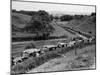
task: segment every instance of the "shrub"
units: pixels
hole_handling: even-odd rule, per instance
[[[13,65],[12,71],[16,73],[25,73],[24,67],[25,66],[19,63],[17,64],[14,66]]]
[[[69,15],[64,15],[60,17],[61,21],[69,21],[73,19],[73,16]]]
[[[32,43],[28,44],[25,46],[25,49],[35,48],[35,45]]]

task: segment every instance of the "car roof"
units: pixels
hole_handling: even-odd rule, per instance
[[[64,43],[58,42],[58,44],[64,45],[62,44],[66,44],[68,43]]]
[[[52,48],[50,47],[55,47],[57,45],[44,45],[43,47]]]
[[[41,49],[27,49],[24,51],[22,52],[30,53],[39,51]]]

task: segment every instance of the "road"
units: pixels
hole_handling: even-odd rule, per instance
[[[60,25],[55,22],[55,24],[56,24],[61,27],[65,29],[65,30],[70,32],[71,33],[76,35],[84,39],[87,39],[87,37],[77,32],[77,31],[66,26],[67,27],[64,27]]]

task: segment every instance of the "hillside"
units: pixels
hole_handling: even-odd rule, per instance
[[[49,23],[47,21],[47,24],[43,24],[41,20],[43,19],[41,18],[45,18],[41,16],[37,13],[39,15],[32,16],[25,14],[14,12],[12,14],[12,29],[13,37],[18,37],[16,36],[21,37],[25,37],[26,36],[27,37],[33,35],[34,38],[34,34],[39,34],[37,33],[41,34],[44,32],[38,33],[41,31],[45,31],[43,30],[47,31],[48,28],[50,28],[52,29],[52,27],[50,27]],[[44,28],[40,28],[44,26],[45,26]],[[47,29],[45,28],[48,27]]]
[[[62,36],[71,37],[75,37],[77,35],[72,34],[64,29],[65,28],[60,27],[56,22],[52,22],[52,24],[51,24],[55,29],[55,31],[50,35],[53,36]]]
[[[89,32],[91,31],[94,36],[96,32],[96,26],[94,22],[92,22],[92,20],[93,16],[91,17],[86,17],[82,19],[74,19],[68,22],[57,22],[60,26],[73,28],[74,29],[78,31]]]
[[[24,37],[26,36],[27,37],[31,35],[33,35],[34,38],[34,33],[29,33],[23,32],[23,28],[29,25],[31,18],[32,20],[32,16],[27,15],[19,13],[13,12],[12,15],[12,31],[14,31],[13,34],[14,34],[13,37],[18,37],[16,36],[21,37],[19,36]],[[46,28],[40,28],[43,30],[41,31],[47,32],[48,30],[50,31],[54,30],[52,31],[54,32],[50,33],[50,36],[55,37],[62,37],[60,36],[68,37],[72,37],[76,36],[72,34],[61,27],[56,24],[58,23],[52,22],[51,23],[46,25],[45,27],[48,27]],[[35,24],[37,23],[33,23],[33,30],[32,28],[31,26],[29,30],[32,30],[36,31],[37,30],[38,33],[40,29],[36,29],[37,25]],[[39,20],[38,19],[38,17],[40,21],[41,19],[39,18],[42,18],[38,16],[34,16],[33,19]],[[43,27],[43,26],[39,25],[38,28]]]
[[[12,25],[17,26],[15,27],[21,28],[25,27],[26,24],[31,20],[31,16],[23,14],[17,13],[12,13]]]

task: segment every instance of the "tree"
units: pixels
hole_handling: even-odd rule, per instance
[[[60,17],[61,21],[69,21],[73,19],[73,16],[68,15],[64,15]]]
[[[38,15],[42,17],[42,21],[50,22],[50,18],[49,14],[45,11],[44,10],[40,10],[36,13],[40,14]]]
[[[91,13],[91,16],[96,16],[96,13]]]
[[[16,9],[12,9],[12,12],[16,12]]]
[[[25,48],[26,49],[36,48],[34,47],[36,46],[32,43],[30,43],[26,45]]]
[[[32,17],[30,21],[25,27],[24,29],[28,32],[39,34],[40,32],[42,34],[42,37],[45,37],[43,35],[48,36],[49,36],[49,34],[53,29],[53,28],[50,23],[51,21],[49,14],[46,12],[41,10],[39,11],[34,15]],[[45,33],[44,34],[44,32],[45,32]]]
[[[54,18],[56,21],[60,19],[59,16],[54,16]]]
[[[52,22],[54,18],[53,15],[50,15],[50,19]]]
[[[92,34],[92,31],[88,31],[89,34]]]
[[[76,15],[75,14],[74,19],[81,19],[85,16],[81,15]]]
[[[91,13],[91,21],[96,24],[96,13]]]

